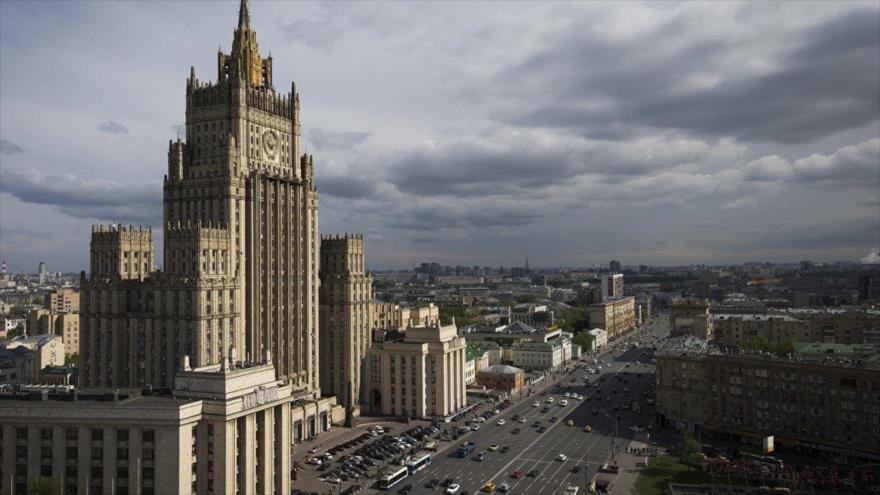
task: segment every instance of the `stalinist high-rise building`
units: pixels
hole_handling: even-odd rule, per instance
[[[90,274],[82,276],[81,385],[87,387],[171,387],[186,357],[193,368],[216,364],[274,362],[277,376],[297,390],[318,391],[318,196],[314,182],[312,157],[302,154],[300,102],[294,83],[287,91],[276,89],[273,79],[273,59],[261,55],[246,0],[242,1],[230,53],[218,52],[216,80],[200,81],[193,67],[186,82],[186,139],[168,143],[168,170],[164,180],[164,270],[154,269],[154,249],[151,229],[112,226],[92,229]]]

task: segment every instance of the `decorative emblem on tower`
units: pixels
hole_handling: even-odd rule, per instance
[[[277,152],[278,140],[277,133],[272,130],[267,130],[263,135],[263,146],[264,150],[268,157],[273,158],[275,157]]]

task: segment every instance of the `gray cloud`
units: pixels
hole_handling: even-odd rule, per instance
[[[814,184],[824,186],[847,186],[864,187],[874,190],[880,185],[880,137],[854,145],[843,147],[831,154],[815,153],[809,156],[790,161],[775,155],[761,158],[745,165],[742,170],[744,180],[757,182],[766,181],[784,181]]]
[[[332,50],[333,46],[340,41],[344,34],[344,30],[340,22],[330,16],[323,13],[317,13],[307,17],[303,17],[288,23],[278,20],[278,26],[284,38],[289,41],[299,42],[314,49],[326,51]]]
[[[117,135],[124,135],[129,134],[129,130],[126,126],[121,123],[110,120],[98,123],[97,130],[103,133]]]
[[[356,177],[351,175],[329,175],[325,173],[317,176],[316,178],[318,189],[323,194],[342,198],[357,199],[368,198],[374,195],[377,191],[378,187],[377,183],[368,179]]]
[[[371,133],[367,132],[346,131],[342,132],[334,131],[318,128],[313,128],[307,132],[309,142],[312,144],[320,151],[341,151],[348,150],[362,143],[370,137]]]
[[[17,145],[5,139],[0,139],[0,155],[11,155],[20,154],[24,153],[24,149]]]
[[[880,104],[880,38],[878,9],[873,6],[853,10],[802,32],[797,46],[754,74],[725,67],[731,60],[737,68],[745,62],[733,59],[742,40],[692,36],[707,20],[680,13],[644,35],[610,41],[590,31],[572,30],[526,60],[497,74],[496,81],[506,98],[494,113],[499,120],[521,126],[563,128],[596,138],[618,139],[652,129],[676,129],[700,135],[735,137],[742,140],[787,143],[802,143],[877,121]],[[757,11],[754,4],[742,8]]]
[[[124,184],[112,181],[92,180],[83,179],[71,174],[60,175],[48,174],[33,170],[26,172],[9,170],[3,172],[3,179],[0,183],[0,191],[10,194],[26,202],[31,203],[57,206],[62,213],[77,218],[91,218],[125,223],[132,222],[148,222],[152,224],[161,224],[161,185],[155,182]]]

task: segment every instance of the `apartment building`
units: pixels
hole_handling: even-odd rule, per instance
[[[636,324],[635,301],[634,297],[622,297],[618,298],[607,298],[602,302],[589,305],[589,318],[591,326],[605,330],[607,334],[608,341],[612,341],[633,331],[636,329]]]
[[[695,337],[683,337],[666,341],[657,352],[657,413],[662,422],[695,431],[710,431],[752,441],[772,435],[777,444],[807,446],[851,457],[880,459],[880,348],[873,346],[842,346],[826,348],[819,344],[800,346],[792,356],[781,357],[755,353],[724,353],[716,345]]]

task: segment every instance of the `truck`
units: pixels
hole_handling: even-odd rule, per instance
[[[464,458],[468,456],[472,452],[474,451],[476,445],[475,442],[465,442],[458,447],[456,451],[456,456],[460,458]]]

